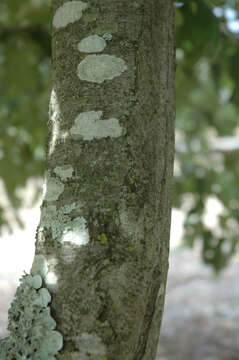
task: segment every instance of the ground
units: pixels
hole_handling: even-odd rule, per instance
[[[200,254],[199,249],[192,250],[188,249],[179,249],[172,252],[170,259],[170,268],[168,282],[164,317],[161,335],[159,345],[159,352],[158,359],[163,360],[239,360],[239,344],[238,340],[239,326],[239,294],[238,279],[239,257],[233,259],[228,268],[222,273],[220,277],[215,277],[212,271],[200,262]]]
[[[193,250],[174,246],[178,245],[174,235],[182,234],[180,227],[183,222],[183,218],[178,212],[175,217],[173,213],[172,228],[177,230],[171,233],[174,245],[171,251],[170,260],[170,265],[165,308],[163,323],[159,344],[159,353],[156,360],[239,360],[239,344],[238,340],[239,328],[239,293],[238,278],[239,256],[235,257],[220,277],[215,277],[211,269],[202,264],[200,258],[200,248],[198,247]],[[39,202],[34,209],[27,205],[22,211],[22,219],[26,219],[27,225],[27,231],[16,230],[12,235],[5,234],[0,240],[0,338],[6,336],[7,316],[7,310],[13,297],[20,277],[24,271],[29,272],[33,258],[34,250],[34,235],[39,219]]]

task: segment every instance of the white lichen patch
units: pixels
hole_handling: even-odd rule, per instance
[[[122,74],[127,68],[125,61],[122,59],[112,55],[89,55],[78,64],[77,70],[77,74],[80,79],[96,83],[101,83],[106,80],[110,80]]]
[[[78,43],[77,48],[80,52],[89,53],[93,53],[102,52],[106,46],[107,44],[105,40],[101,37],[97,35],[91,35],[83,39]]]
[[[36,275],[38,274],[42,276],[43,279],[46,275],[48,270],[48,267],[46,259],[43,255],[35,255],[31,270],[32,271],[30,271],[32,275]]]
[[[57,353],[62,348],[63,344],[63,342],[62,337],[59,337],[59,332],[53,330],[50,337],[45,337],[43,341],[42,346],[45,350],[44,353],[42,351],[43,356],[45,352],[50,354],[53,355]],[[42,359],[46,359],[45,357]]]
[[[64,181],[72,177],[73,169],[71,165],[62,165],[64,166],[59,166],[54,169],[54,173],[61,178],[62,181]]]
[[[59,28],[65,27],[69,24],[79,20],[82,16],[83,11],[88,7],[87,3],[80,1],[68,1],[70,2],[65,2],[62,6],[57,9],[54,15],[53,20],[53,26],[58,29]]]
[[[107,41],[111,41],[113,36],[111,36],[113,35],[109,33],[105,33],[104,35],[103,33],[103,37],[102,35],[103,39],[105,39]]]
[[[105,355],[106,353],[106,348],[100,337],[94,334],[86,333],[84,333],[77,337],[76,344],[77,348],[81,351],[79,355],[86,356],[86,359],[90,359],[91,357],[90,355],[94,356]]]
[[[103,112],[101,111],[92,111],[88,112],[84,112],[79,114],[76,118],[73,126],[70,131],[72,135],[80,135],[86,140],[91,140],[95,138],[101,138],[109,136],[112,137],[118,137],[122,135],[122,129],[119,123],[119,120],[115,118],[111,118],[106,120],[99,120],[102,116]]]
[[[79,246],[87,244],[89,241],[89,235],[88,230],[86,226],[86,220],[82,217],[76,217],[73,221],[70,213],[78,206],[74,203],[72,204],[66,205],[58,209],[54,205],[50,205],[42,208],[41,217],[41,226],[51,230],[52,238],[60,242],[68,242]]]
[[[56,211],[56,206],[52,205],[50,205],[42,208],[41,215],[41,227],[44,228],[51,229],[52,236],[53,240],[59,238],[63,230],[65,223],[66,222],[71,220],[68,216],[64,216],[64,214],[60,211]]]
[[[60,183],[62,182],[56,178],[54,178],[50,176],[50,172],[48,171],[46,175],[46,179],[45,182],[43,186],[43,199],[47,201],[53,201],[57,200],[61,193],[63,192],[64,188],[64,184]]]
[[[25,275],[20,281],[20,285],[17,290],[15,297],[8,312],[9,322],[8,330],[11,334],[0,343],[0,359],[3,360],[23,359],[40,360],[53,360],[57,354],[61,349],[63,345],[63,337],[59,332],[54,330],[56,327],[56,323],[52,317],[51,317],[49,305],[51,298],[50,294],[46,288],[42,288],[38,289],[40,283],[39,279],[41,275]]]
[[[77,204],[75,203],[70,203],[72,204],[68,204],[64,205],[61,209],[61,212],[64,214],[68,214],[77,207]]]
[[[89,241],[89,234],[88,229],[86,225],[86,221],[83,217],[79,217],[75,219],[74,219],[71,224],[66,227],[63,232],[62,238],[62,242],[66,242],[79,246],[85,245],[90,242]]]

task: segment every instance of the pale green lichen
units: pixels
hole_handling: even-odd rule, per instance
[[[11,335],[0,342],[0,360],[20,360],[24,359],[39,360],[54,360],[56,355],[61,349],[63,345],[63,339],[61,334],[57,331],[55,331],[56,323],[51,316],[50,311],[49,304],[51,300],[51,296],[46,288],[39,288],[41,280],[39,281],[40,275],[25,275],[20,280],[20,285],[17,290],[15,297],[8,312],[9,322],[8,329]]]
[[[67,226],[64,228],[63,233],[61,241],[70,243],[74,245],[80,246],[85,245],[89,242],[89,233],[86,225],[86,221],[83,217],[79,217],[75,219]]]
[[[106,34],[102,34],[104,35],[102,36],[104,40],[109,41],[111,41],[113,36],[111,35],[113,34],[108,33],[104,33]]]
[[[31,275],[37,275],[37,274],[41,275],[42,278],[44,278],[47,273],[48,269],[47,261],[46,260],[45,256],[41,255],[35,255],[31,270]]]
[[[57,228],[61,220],[60,218],[58,219],[60,216],[60,213],[55,210],[57,209],[55,205],[49,205],[44,207],[43,206],[41,213],[41,220],[40,222],[41,226],[41,230],[44,228],[42,227],[51,229],[52,233],[52,237],[55,238],[57,237],[58,231],[57,233]]]
[[[53,201],[57,200],[61,193],[63,192],[64,188],[64,184],[60,183],[62,182],[56,178],[54,178],[50,176],[50,172],[49,171],[46,173],[46,177],[45,182],[43,186],[43,199],[47,201]]]
[[[87,3],[80,1],[69,1],[67,2],[66,2],[56,10],[56,11],[53,18],[53,26],[58,29],[66,26],[69,24],[79,20],[82,16],[83,11],[88,7]]]
[[[75,203],[70,203],[72,204],[67,204],[62,207],[61,207],[60,211],[64,214],[68,214],[72,212],[77,206],[77,204]]]
[[[101,111],[90,111],[88,112],[84,112],[79,114],[76,118],[73,126],[70,131],[72,135],[80,135],[86,140],[91,140],[95,138],[101,138],[109,136],[112,137],[118,137],[122,135],[122,129],[117,118],[112,118],[105,120],[101,120],[103,112]]]
[[[54,169],[54,173],[58,176],[59,176],[62,181],[64,181],[72,177],[73,171],[73,169],[71,165],[61,165],[63,166],[58,166]]]
[[[57,210],[56,206],[52,205],[47,206],[43,208],[42,207],[41,218],[41,223],[42,227],[44,227],[50,229],[52,234],[52,238],[55,239],[60,240],[62,233],[65,228],[66,225],[71,222],[71,217],[68,215],[71,211],[71,209],[74,209],[75,204],[71,204],[61,208]]]
[[[110,80],[122,74],[127,68],[125,61],[122,59],[112,55],[88,55],[85,59],[80,62],[77,68],[77,74],[80,79],[96,83],[101,83],[106,80]]]
[[[95,334],[85,333],[84,333],[77,337],[76,341],[76,345],[79,351],[79,359],[87,359],[85,360],[92,359],[103,359],[102,356],[105,356],[106,352],[106,348],[100,337]]]
[[[41,288],[38,292],[38,296],[33,302],[34,305],[37,305],[41,307],[46,307],[47,305],[51,300],[51,298],[50,294],[46,288]]]
[[[38,273],[37,275],[31,276],[26,276],[25,279],[26,284],[27,284],[35,289],[39,289],[42,285],[42,279],[40,275]]]
[[[107,45],[105,39],[97,35],[91,35],[83,39],[78,43],[77,48],[80,52],[89,53],[93,53],[102,52],[106,46]]]
[[[72,204],[66,205],[58,209],[54,205],[50,205],[42,208],[41,219],[41,226],[51,230],[52,238],[62,243],[70,243],[79,246],[87,244],[89,241],[89,234],[88,229],[86,225],[86,221],[82,216],[78,216],[73,219],[70,213],[78,206],[74,203]]]

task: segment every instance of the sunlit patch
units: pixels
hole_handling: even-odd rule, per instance
[[[45,280],[46,284],[49,285],[56,285],[57,281],[57,277],[54,272],[50,272],[46,275]]]
[[[54,151],[57,140],[59,138],[60,134],[60,127],[59,123],[60,109],[56,93],[53,87],[51,94],[50,103],[50,118],[52,125],[52,134],[51,139],[49,145],[49,154],[50,156],[53,152]]]
[[[43,255],[35,255],[31,270],[31,274],[34,275],[40,274],[43,278],[44,278],[48,270],[47,262],[45,256]]]
[[[86,220],[82,217],[77,217],[68,228],[63,231],[62,240],[62,242],[66,242],[79,246],[86,245],[89,241],[89,234],[88,230],[86,226]]]
[[[60,129],[59,122],[55,120],[53,123],[52,130],[52,135],[51,140],[49,146],[49,154],[50,156],[53,152],[55,148],[56,142],[59,137],[60,133]]]

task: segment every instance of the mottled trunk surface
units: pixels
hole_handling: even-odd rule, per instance
[[[171,190],[174,144],[174,53],[173,30],[173,3],[167,0],[103,0],[73,1],[53,0],[52,51],[52,93],[50,109],[50,136],[47,157],[46,189],[41,210],[41,220],[37,232],[36,255],[44,255],[48,268],[43,283],[52,296],[51,313],[57,324],[56,328],[63,336],[64,345],[57,358],[67,360],[151,360],[155,358],[163,308],[168,266]]]

